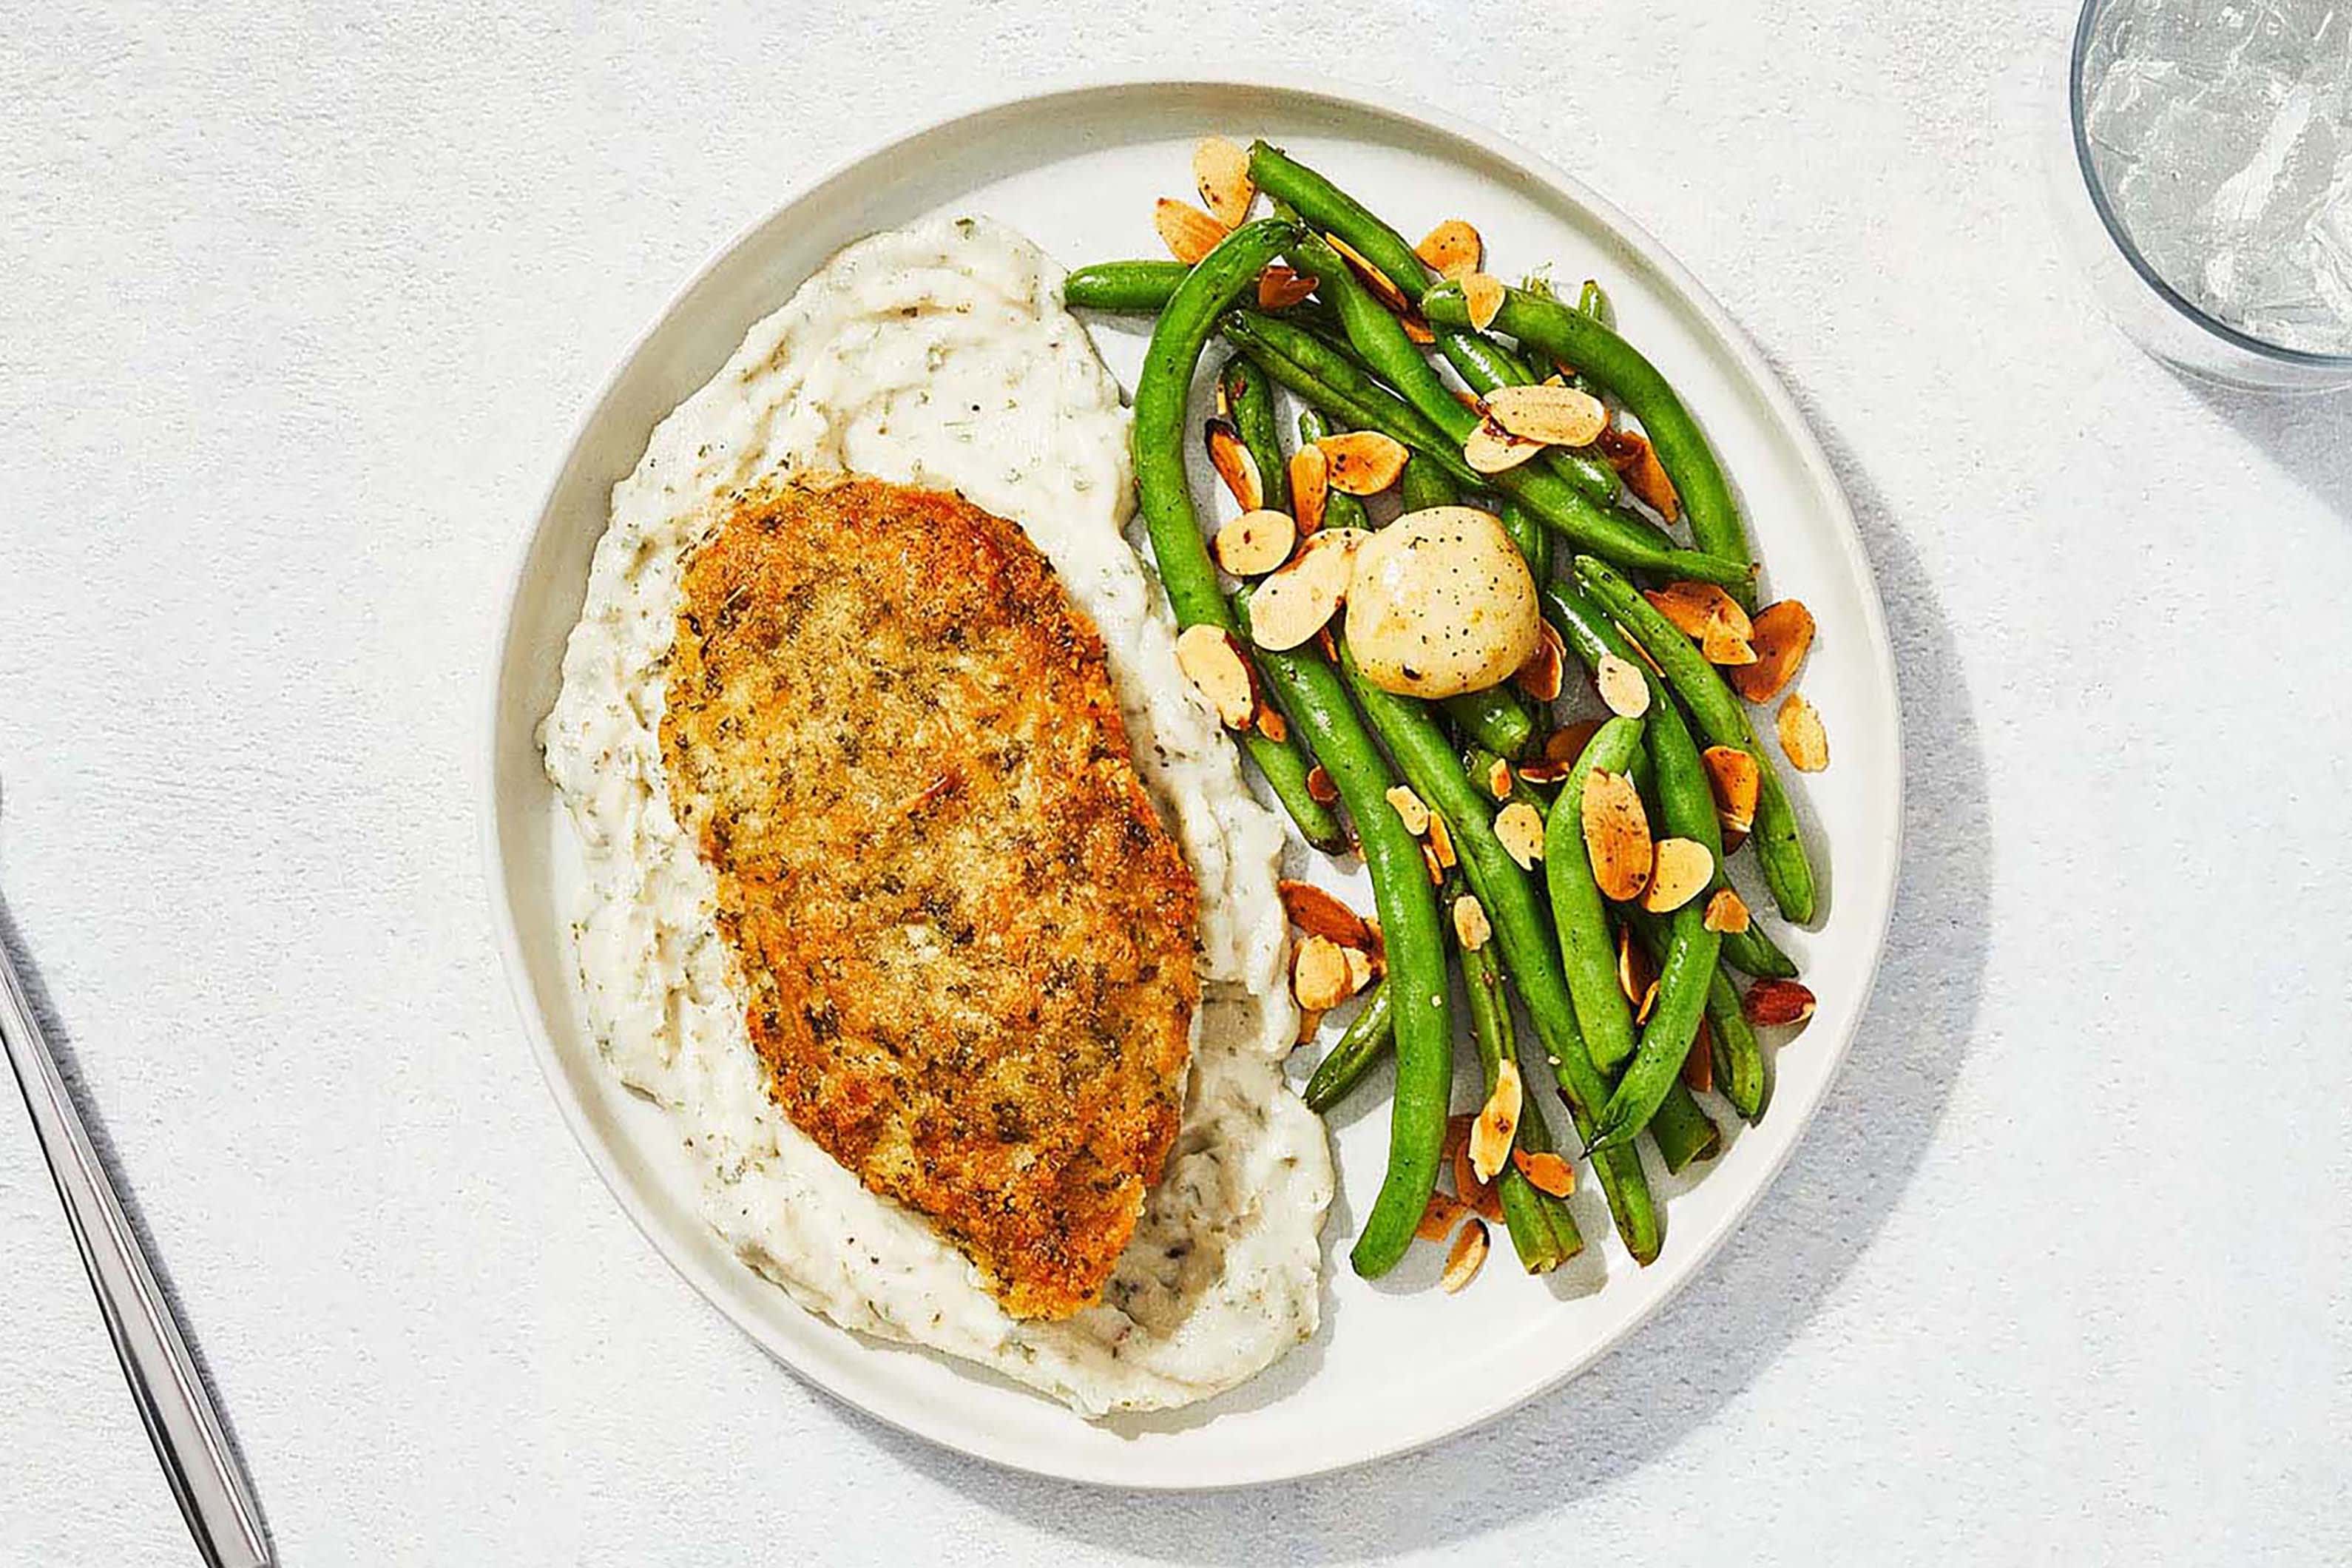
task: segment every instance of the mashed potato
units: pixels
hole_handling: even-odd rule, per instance
[[[1114,382],[1058,300],[1060,273],[1021,237],[987,222],[958,218],[872,237],[842,252],[751,332],[720,373],[659,425],[637,469],[616,489],[556,706],[541,731],[548,769],[576,829],[588,889],[575,923],[580,973],[593,1029],[619,1077],[667,1107],[706,1173],[705,1215],[746,1262],[837,1324],[980,1362],[1091,1414],[1187,1405],[1244,1381],[1316,1330],[1320,1229],[1333,1179],[1323,1128],[1286,1086],[1281,1068],[1297,1025],[1284,983],[1285,931],[1275,883],[1282,827],[1243,787],[1234,750],[1173,665],[1174,627],[1158,587],[1122,533],[1132,505],[1127,422]],[[868,1191],[782,1117],[748,1037],[733,959],[713,927],[714,880],[670,811],[657,735],[682,564],[711,523],[715,498],[794,468],[837,468],[946,489],[1020,523],[1101,632],[1139,774],[1201,882],[1201,1008],[1180,1140],[1098,1305],[1060,1323],[1014,1321],[983,1289],[972,1267],[919,1216]]]

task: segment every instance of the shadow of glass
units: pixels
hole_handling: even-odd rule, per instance
[[[1901,683],[1909,778],[1905,795],[1906,859],[1883,964],[1866,1015],[1843,1073],[1780,1178],[1701,1275],[1626,1344],[1558,1393],[1459,1438],[1391,1461],[1285,1487],[1207,1496],[1105,1492],[1009,1472],[938,1448],[859,1416],[850,1422],[877,1446],[985,1506],[1089,1547],[1196,1562],[1320,1561],[1444,1545],[1498,1523],[1492,1510],[1395,1507],[1398,1497],[1515,1499],[1521,1516],[1538,1514],[1671,1452],[1686,1434],[1750,1384],[1811,1319],[1899,1203],[1949,1100],[1979,1004],[1989,937],[1990,863],[1987,774],[1952,634],[1927,574],[1864,471],[1814,410],[1807,410],[1854,506],[1885,605]]]
[[[2177,371],[2173,374],[2204,403],[2340,519],[2352,522],[2352,389],[2319,394],[2292,395],[2255,392],[2219,385]]]

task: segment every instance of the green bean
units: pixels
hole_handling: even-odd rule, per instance
[[[1504,1061],[1516,1061],[1514,1029],[1498,961],[1491,942],[1475,949],[1458,945],[1457,955],[1465,984],[1472,1037],[1479,1056],[1486,1097],[1494,1096]],[[1561,1251],[1549,1210],[1555,1203],[1534,1187],[1507,1157],[1493,1180],[1507,1228],[1522,1265],[1530,1275],[1549,1272],[1573,1254]],[[1532,1116],[1540,1121],[1530,1092],[1523,1096],[1521,1126]],[[1449,878],[1449,885],[1458,891],[1460,882]]]
[[[1471,391],[1482,396],[1503,386],[1531,384],[1541,379],[1522,359],[1481,335],[1449,331],[1439,340],[1440,350]],[[1555,447],[1545,452],[1543,460],[1601,506],[1613,505],[1622,493],[1622,482],[1615,469],[1599,457],[1580,449]]]
[[[1554,558],[1552,531],[1536,521],[1523,505],[1514,500],[1505,500],[1500,505],[1497,517],[1528,564],[1532,578],[1539,589],[1551,580]]]
[[[1342,491],[1328,490],[1322,525],[1330,528],[1369,528],[1369,518],[1359,498]],[[1301,442],[1312,444],[1335,432],[1319,411],[1308,406],[1301,410],[1297,419]]]
[[[1243,352],[1229,356],[1220,374],[1221,396],[1232,424],[1259,470],[1264,507],[1286,513],[1291,510],[1287,467],[1278,436],[1271,384],[1265,372]]]
[[[1612,303],[1598,280],[1589,279],[1581,285],[1577,310],[1613,332],[1616,320]]]
[[[1342,643],[1340,670],[1350,694],[1408,782],[1429,807],[1445,818],[1468,880],[1481,900],[1580,1133],[1584,1138],[1609,1096],[1608,1081],[1593,1066],[1579,1032],[1557,949],[1543,915],[1533,875],[1512,858],[1494,834],[1491,801],[1463,770],[1438,722],[1420,700],[1382,690],[1366,679]],[[1619,1148],[1595,1162],[1596,1172],[1628,1250],[1643,1265],[1655,1258],[1662,1239],[1656,1209],[1637,1154]]]
[[[1643,722],[1636,718],[1612,717],[1595,732],[1574,764],[1547,819],[1544,853],[1545,875],[1566,978],[1580,1031],[1595,1068],[1608,1074],[1635,1051],[1633,1016],[1619,978],[1606,902],[1595,879],[1582,830],[1581,813],[1587,781],[1594,771],[1625,773],[1643,742]]]
[[[1528,702],[1508,686],[1496,686],[1442,699],[1439,705],[1465,735],[1489,750],[1515,759],[1524,754],[1536,729],[1536,719]]]
[[[1163,584],[1180,626],[1212,625],[1232,634],[1235,621],[1221,592],[1190,492],[1186,470],[1187,405],[1193,374],[1219,312],[1266,262],[1288,247],[1297,232],[1287,225],[1262,219],[1236,230],[1185,275],[1155,325],[1133,400],[1132,439],[1139,501]],[[1307,790],[1309,756],[1296,741],[1276,742],[1254,728],[1240,738],[1244,747],[1308,842],[1330,850],[1346,843],[1337,816]]]
[[[1325,177],[1260,139],[1249,147],[1252,181],[1271,198],[1290,206],[1317,229],[1337,235],[1398,286],[1410,300],[1418,300],[1433,280],[1430,270],[1402,237]]]
[[[1575,561],[1576,576],[1587,593],[1655,662],[1708,742],[1746,751],[1759,764],[1759,790],[1751,838],[1766,884],[1783,916],[1800,925],[1810,924],[1815,911],[1816,886],[1794,812],[1773,765],[1757,739],[1745,707],[1697,648],[1625,579],[1605,563],[1582,555]]]
[[[1706,1013],[1713,1037],[1712,1061],[1716,1089],[1748,1122],[1758,1121],[1763,1113],[1768,1085],[1765,1064],[1758,1037],[1745,1016],[1738,994],[1720,959],[1716,973],[1710,977]],[[1628,911],[1634,928],[1654,960],[1662,960],[1668,949],[1669,922],[1662,917],[1635,910]]]
[[[1402,510],[1406,512],[1458,504],[1459,493],[1452,479],[1427,455],[1416,452],[1409,458],[1398,486]]]
[[[1100,262],[1075,268],[1064,279],[1063,299],[1067,306],[1109,312],[1155,314],[1163,310],[1190,268],[1185,263],[1171,259],[1138,259]]]
[[[1476,489],[1486,482],[1463,458],[1460,446],[1387,388],[1377,384],[1367,368],[1348,351],[1301,327],[1244,309],[1228,313],[1220,328],[1231,341],[1250,350],[1272,374],[1303,399],[1350,428],[1376,430],[1426,456],[1457,483]]]
[[[1394,777],[1350,702],[1340,676],[1310,647],[1262,655],[1262,668],[1297,730],[1306,736],[1357,826],[1372,886],[1385,946],[1396,1068],[1386,1177],[1350,1253],[1351,1264],[1361,1277],[1373,1278],[1392,1268],[1408,1249],[1434,1188],[1444,1137],[1452,1074],[1453,1037],[1444,940],[1421,846],[1385,798]],[[1249,590],[1236,593],[1234,609],[1245,627]]]
[[[1308,1108],[1321,1113],[1349,1095],[1392,1045],[1394,1023],[1385,975],[1367,989],[1363,1005],[1308,1079],[1302,1096]]]
[[[1679,1173],[1695,1160],[1711,1159],[1721,1151],[1721,1131],[1679,1079],[1670,1084],[1650,1121],[1648,1129],[1669,1172]]]
[[[1519,341],[1523,348],[1572,365],[1614,395],[1640,423],[1677,491],[1699,551],[1744,568],[1739,578],[1722,579],[1752,603],[1752,555],[1730,488],[1707,440],[1667,380],[1641,353],[1597,318],[1518,289],[1508,290],[1494,326]],[[1458,282],[1433,287],[1420,301],[1432,324],[1467,325],[1467,307]]]
[[[1460,403],[1409,339],[1396,317],[1377,301],[1323,240],[1306,234],[1293,247],[1294,257],[1318,271],[1339,310],[1352,346],[1374,374],[1388,381],[1457,453],[1480,419]],[[1706,581],[1745,582],[1750,569],[1702,552],[1681,550],[1644,521],[1599,506],[1579,489],[1548,469],[1526,464],[1484,479],[1525,505],[1531,513],[1582,547],[1633,568]]]
[[[1525,1089],[1521,1117],[1515,1138],[1517,1144],[1529,1154],[1558,1153],[1559,1149],[1541,1110],[1536,1086],[1541,1079],[1526,1075],[1523,1060],[1522,1070]],[[1544,1205],[1562,1262],[1581,1253],[1585,1240],[1566,1199],[1544,1194]],[[1502,973],[1501,961],[1490,942],[1483,950],[1496,967],[1498,980]]]
[[[1612,654],[1631,663],[1643,674],[1654,708],[1672,704],[1673,691],[1613,621],[1577,589],[1554,584],[1544,587],[1540,598],[1542,611],[1574,655],[1596,674],[1602,656]],[[1746,932],[1723,932],[1722,949],[1725,960],[1746,973],[1794,978],[1797,965],[1778,947],[1758,921],[1752,919]],[[1731,885],[1719,853],[1715,873],[1705,897]],[[1710,849],[1720,850],[1720,837],[1710,843]]]

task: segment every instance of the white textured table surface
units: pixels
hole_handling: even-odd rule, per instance
[[[2344,604],[2352,586],[2352,401],[2270,405],[2194,390],[2142,358],[2097,315],[2044,222],[2030,110],[2058,5],[1602,4],[1548,30],[1536,13],[1302,1],[1167,5],[1131,18],[1040,1],[971,8],[664,7],[661,22],[582,6],[493,21],[477,8],[15,7],[0,47],[0,889],[215,1372],[288,1563],[712,1563],[759,1560],[1314,1559],[1406,1552],[1611,1553],[1626,1561],[2340,1561],[2352,1534],[2352,1160],[2343,1076],[2352,1033]],[[1759,338],[1819,425],[1860,510],[1895,632],[1910,730],[1909,856],[1889,959],[1850,1066],[1786,1175],[1702,1279],[1627,1348],[1538,1407],[1426,1455],[1311,1485],[1195,1500],[1108,1496],[993,1472],[878,1429],[805,1390],[694,1298],[633,1232],[561,1127],[509,1008],[478,866],[473,744],[502,571],[571,424],[609,363],[699,258],[823,167],[935,116],[1082,69],[1179,75],[1285,53],[1481,118],[1577,170],[1652,226]],[[0,1138],[0,1560],[32,1563],[173,1563],[188,1556],[28,1137],[10,1112]]]

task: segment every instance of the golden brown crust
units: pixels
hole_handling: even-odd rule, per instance
[[[1011,1313],[1064,1318],[1096,1300],[1174,1142],[1193,1008],[1197,884],[1137,778],[1098,638],[1019,528],[950,495],[831,475],[742,497],[688,565],[660,735],[674,808],[717,875],[719,926],[748,985],[750,1031],[784,1113],[868,1186],[921,1213],[975,1262]]]

